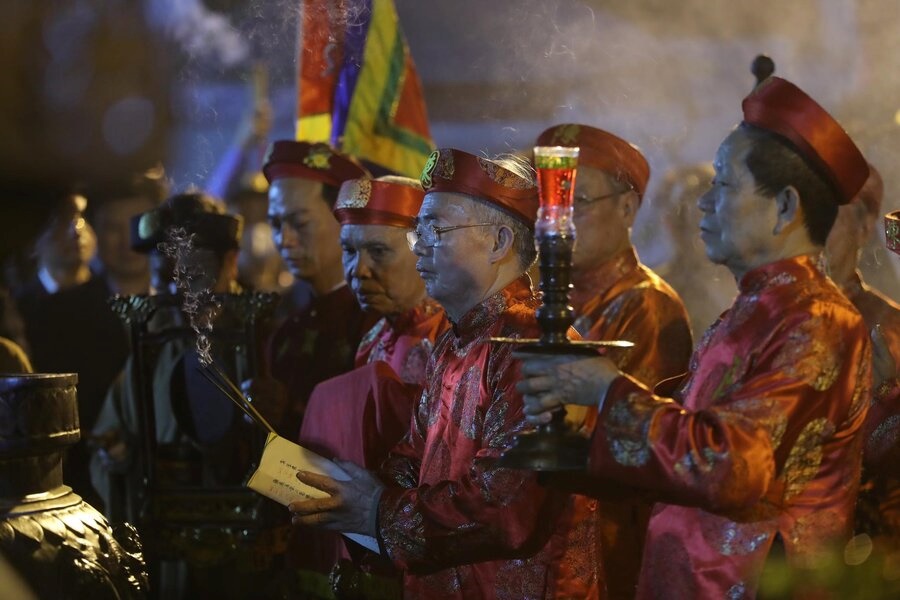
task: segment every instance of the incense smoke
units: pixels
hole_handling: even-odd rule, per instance
[[[182,310],[188,317],[190,326],[196,335],[196,352],[203,367],[212,364],[210,336],[213,328],[213,320],[219,305],[209,287],[203,287],[196,291],[191,285],[205,275],[199,267],[190,265],[188,259],[194,250],[194,234],[188,234],[184,228],[176,227],[167,231],[167,241],[160,244],[161,252],[173,261],[173,278],[177,287],[183,294]]]

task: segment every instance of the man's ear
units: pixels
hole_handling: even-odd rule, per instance
[[[505,225],[500,225],[494,238],[494,243],[488,259],[492,263],[499,262],[512,253],[512,250],[515,238],[515,234],[509,226]]]
[[[780,234],[797,225],[802,226],[802,222],[803,216],[799,193],[793,186],[785,186],[775,197],[775,203],[777,212],[776,219],[776,224],[772,234]]]
[[[637,193],[633,190],[629,190],[620,196],[620,204],[619,208],[621,212],[624,221],[629,228],[633,226],[640,204],[640,199]]]

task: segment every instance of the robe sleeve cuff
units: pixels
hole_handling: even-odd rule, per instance
[[[370,505],[368,530],[375,533],[372,534],[377,536],[378,528],[378,516],[380,501],[382,495],[384,491],[384,486],[380,486],[373,495]]]
[[[610,454],[609,448],[610,442],[618,442],[621,433],[626,439],[620,440],[628,445],[642,446],[646,441],[650,411],[642,409],[625,423],[620,423],[623,415],[630,415],[634,412],[629,405],[634,401],[635,394],[645,398],[652,404],[653,400],[652,392],[628,374],[621,374],[611,382],[598,409],[598,419],[591,440],[588,467],[590,473],[601,477]]]
[[[392,512],[392,508],[396,507],[405,490],[401,488],[391,486],[382,488],[379,494],[376,502],[375,515],[375,536],[378,542],[380,553],[389,559],[394,561],[393,551],[396,541],[391,534],[396,524],[389,522]]]
[[[626,401],[631,393],[638,392],[652,393],[645,387],[636,380],[626,374],[622,373],[611,382],[606,391],[605,395],[601,399],[598,408],[600,420],[604,420],[611,409],[617,402]]]

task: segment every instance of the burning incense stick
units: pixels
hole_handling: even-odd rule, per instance
[[[275,433],[274,429],[271,425],[256,408],[253,404],[231,380],[218,366],[214,361],[209,364],[203,366],[200,370],[204,377],[218,389],[244,412],[251,419],[269,432]]]
[[[194,234],[189,234],[184,228],[176,227],[168,230],[167,241],[160,246],[163,253],[174,261],[174,279],[183,296],[183,312],[188,316],[191,328],[196,333],[196,350],[201,366],[201,374],[246,415],[269,432],[275,433],[274,429],[244,394],[218,366],[212,357],[210,336],[212,332],[214,312],[218,306],[210,289],[192,290],[190,283],[203,274],[190,266],[188,259],[194,249]]]

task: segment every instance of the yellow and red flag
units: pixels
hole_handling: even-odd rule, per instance
[[[326,142],[351,155],[397,173],[418,178],[434,146],[430,135],[422,88],[392,0],[303,0],[298,90],[298,105],[296,139],[304,141]]]

